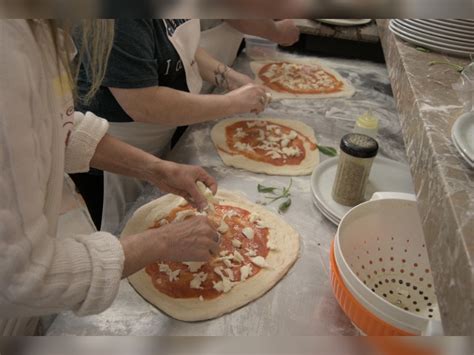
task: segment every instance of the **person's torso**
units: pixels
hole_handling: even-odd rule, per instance
[[[167,87],[182,91],[188,91],[185,69],[178,53],[169,39],[180,25],[181,26],[189,20],[159,20],[139,20],[146,22],[150,29],[148,38],[138,37],[132,38],[144,46],[153,46],[153,61],[152,65],[156,65],[156,81],[159,86]],[[133,119],[125,112],[112,94],[108,87],[104,85],[99,90],[90,103],[86,104],[78,100],[76,103],[76,109],[83,112],[90,111],[106,119],[111,122],[133,122]],[[138,20],[116,20],[116,38],[113,51],[118,49],[117,46],[125,46],[130,39],[129,37],[125,41],[120,34],[124,32],[133,31],[133,22]],[[83,66],[81,68],[78,83],[80,97],[88,91],[90,85],[87,73]],[[110,60],[108,66],[113,66],[113,71],[117,70],[122,73],[133,72],[130,67],[128,67],[119,61],[113,59],[113,52]],[[119,84],[121,88],[128,88],[132,89],[140,87],[147,87],[146,84],[137,86],[132,73],[127,86],[127,82]]]

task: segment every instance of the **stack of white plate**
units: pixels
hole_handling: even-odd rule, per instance
[[[462,115],[457,119],[452,128],[451,135],[453,143],[459,153],[468,164],[472,168],[474,168],[474,112],[471,111]]]
[[[460,56],[469,56],[474,54],[474,19],[395,19],[390,21],[390,30],[397,36],[406,41],[425,48],[435,51]]]
[[[320,212],[334,224],[338,225],[343,217],[352,207],[342,205],[334,201],[332,197],[332,189],[337,169],[338,156],[324,161],[316,167],[312,174],[310,183],[313,200],[313,202]],[[410,173],[408,166],[392,160],[380,157],[376,157],[373,164],[366,191],[365,200],[369,200],[375,192],[396,192],[409,193],[413,194],[414,190]]]

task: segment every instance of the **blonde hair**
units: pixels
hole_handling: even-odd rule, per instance
[[[42,20],[48,27],[53,41],[58,67],[65,68],[72,92],[76,99],[80,99],[87,103],[93,98],[99,89],[106,73],[108,61],[113,45],[115,29],[115,20],[82,20],[78,23],[74,24],[67,22],[60,22],[57,20]],[[76,85],[80,68],[86,62],[89,75],[90,86],[88,91],[82,97],[78,97]],[[69,56],[74,48],[68,48],[69,42],[60,43],[60,29],[71,35],[74,31],[77,34],[78,54],[75,60],[71,62]],[[35,34],[35,21],[29,21],[30,27]],[[66,48],[59,48],[62,44]]]

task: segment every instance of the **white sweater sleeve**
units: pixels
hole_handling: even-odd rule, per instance
[[[65,161],[65,172],[72,173],[87,172],[90,167],[90,162],[93,156],[97,146],[100,141],[107,132],[109,125],[107,121],[89,112],[88,111],[85,115],[79,112],[75,112],[74,117],[74,127],[66,150]]]
[[[51,208],[61,197],[61,184],[51,183],[51,176],[64,173],[63,164],[52,154],[65,146],[53,145],[53,125],[60,119],[57,112],[52,116],[44,99],[44,77],[39,76],[36,47],[18,35],[18,30],[8,28],[9,22],[0,21],[0,50],[8,48],[8,55],[2,55],[0,61],[0,318],[21,317],[49,314],[71,309],[80,315],[99,313],[106,309],[116,297],[120,284],[124,260],[124,254],[119,240],[110,234],[102,232],[65,238],[55,238],[57,208]],[[81,138],[83,142],[87,142],[87,138]],[[86,157],[81,164],[91,158]],[[90,143],[94,144],[95,140],[91,138]]]

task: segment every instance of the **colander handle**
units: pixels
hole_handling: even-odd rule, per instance
[[[414,194],[395,192],[375,192],[372,196],[370,200],[372,201],[376,200],[389,199],[394,199],[407,200],[416,202],[416,197]]]
[[[421,335],[426,336],[437,336],[444,335],[444,333],[441,321],[430,319],[426,324],[426,328],[423,330]]]

